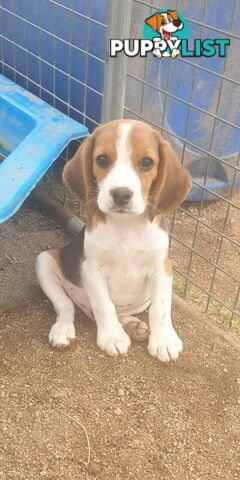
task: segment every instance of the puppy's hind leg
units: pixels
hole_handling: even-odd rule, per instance
[[[143,342],[146,341],[149,337],[149,330],[147,324],[136,317],[134,316],[126,316],[122,315],[124,316],[119,316],[119,320],[121,323],[125,331],[130,337],[132,339],[139,342]]]
[[[72,301],[65,292],[61,280],[61,272],[57,262],[57,250],[47,252],[45,251],[38,255],[36,262],[36,272],[39,283],[44,292],[51,301],[57,314],[57,318],[49,333],[49,342],[55,347],[65,346],[69,345],[70,341],[75,338],[74,317],[75,309]]]

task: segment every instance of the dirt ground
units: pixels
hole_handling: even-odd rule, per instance
[[[60,228],[54,223],[28,208],[24,207],[13,217],[0,226],[0,312],[12,309],[19,305],[30,303],[35,299],[39,299],[39,289],[35,278],[34,265],[35,259],[38,253],[53,246],[60,246],[67,242],[68,238]]]
[[[33,268],[34,258],[42,249],[63,243],[67,238],[55,225],[32,211],[24,209],[0,228],[0,283],[0,480],[21,479],[108,480],[142,479],[147,480],[233,480],[240,477],[239,441],[240,371],[239,339],[228,334],[210,319],[195,313],[176,299],[173,315],[175,326],[184,343],[184,352],[176,363],[164,365],[150,357],[144,344],[133,344],[128,356],[114,359],[106,357],[95,345],[95,326],[78,313],[76,322],[77,338],[68,349],[54,350],[48,344],[47,335],[55,317],[52,307],[37,286]]]

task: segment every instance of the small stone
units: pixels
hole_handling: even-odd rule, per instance
[[[208,442],[210,445],[213,441],[213,438],[211,437],[209,437]]]
[[[99,464],[98,464],[95,462],[91,461],[89,468],[90,472],[90,474],[94,476],[98,475],[100,471],[100,467]]]
[[[119,388],[117,393],[118,393],[119,396],[124,396],[125,393],[123,389]]]
[[[120,408],[116,408],[115,413],[115,414],[119,416],[120,414],[121,416],[122,410]]]
[[[226,373],[228,373],[228,370],[225,368],[222,370]]]

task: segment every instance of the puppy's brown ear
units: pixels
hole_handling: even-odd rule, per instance
[[[179,20],[179,19],[178,15],[177,10],[169,10],[167,11],[167,15],[168,15],[174,20]]]
[[[191,177],[189,173],[181,164],[178,159],[176,154],[168,142],[162,139],[160,135],[156,132],[158,138],[159,148],[159,162],[157,178],[154,181],[150,191],[150,205],[152,205],[149,214],[151,221],[157,213],[165,213],[173,210],[183,202],[187,195],[191,187]]]
[[[72,194],[74,196],[78,199],[84,200],[84,201],[88,200],[89,193],[92,192],[93,188],[92,183],[93,183],[92,164],[93,136],[93,134],[86,138],[75,154],[73,158],[67,162],[64,168],[63,173],[63,181],[66,186]]]
[[[152,16],[146,19],[145,22],[148,25],[155,31],[159,31],[160,26],[161,22],[161,14],[157,13]]]
[[[77,151],[74,156],[74,157],[69,160],[66,164],[63,170],[62,178],[65,185],[72,195],[78,199],[82,199],[85,197],[85,193],[83,173],[83,164],[81,160],[81,152],[82,145]]]

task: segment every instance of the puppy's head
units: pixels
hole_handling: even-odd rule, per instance
[[[155,31],[159,33],[161,33],[162,37],[164,40],[168,40],[171,36],[172,33],[182,29],[183,28],[183,24],[179,18],[176,10],[169,10],[165,13],[157,13],[146,19],[145,22],[147,24]]]
[[[122,215],[126,214],[139,215],[146,211],[151,220],[159,213],[174,209],[184,200],[191,186],[190,174],[181,165],[169,143],[162,139],[158,132],[143,122],[131,120],[117,120],[99,127],[85,140],[73,158],[66,164],[63,174],[63,179],[66,185],[75,196],[81,199],[85,198],[88,206],[90,217],[97,212],[104,214]]]

